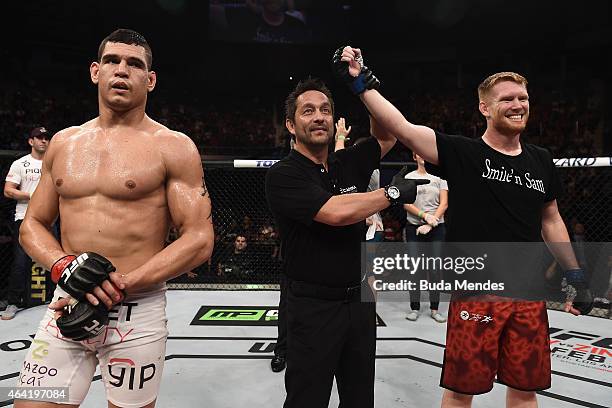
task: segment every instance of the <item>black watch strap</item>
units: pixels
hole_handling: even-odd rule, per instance
[[[384,186],[384,190],[385,196],[392,206],[398,203],[399,193],[399,189],[397,189],[397,187],[390,185],[385,187]],[[390,189],[394,189],[397,193],[397,197],[395,198],[392,197],[393,193],[389,192]]]

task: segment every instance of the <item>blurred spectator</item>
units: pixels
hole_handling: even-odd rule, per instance
[[[17,201],[15,212],[14,258],[8,282],[7,301],[8,305],[1,314],[1,320],[7,320],[13,319],[22,306],[28,303],[26,300],[29,274],[31,260],[19,243],[19,230],[27,209],[29,201],[37,186],[41,177],[42,163],[51,136],[44,127],[35,127],[26,139],[32,151],[27,155],[13,162],[6,178],[4,189],[4,196]]]
[[[417,243],[432,243],[433,256],[440,256],[442,251],[440,243],[445,240],[445,228],[444,215],[448,206],[448,184],[445,180],[427,173],[424,160],[417,154],[412,155],[417,164],[417,170],[408,173],[404,178],[411,179],[426,179],[431,182],[417,187],[417,196],[414,204],[404,204],[407,214],[407,222],[405,228],[405,241],[412,243],[413,253],[420,253]],[[430,310],[430,317],[439,323],[444,323],[447,319],[438,311],[440,299],[439,290],[429,290]],[[420,314],[420,303],[421,293],[418,289],[410,291],[410,299],[411,311],[407,313],[406,320],[416,321]],[[420,270],[418,274],[424,274],[419,278],[435,282],[440,282],[440,271],[432,269],[426,272]]]
[[[151,100],[148,114],[163,124],[188,134],[205,154],[241,155],[268,158],[279,155],[286,138],[281,138],[282,128],[279,100],[285,93],[279,89],[276,95],[274,91],[262,93],[248,89],[240,95],[216,95],[210,99],[196,90],[192,92],[157,93]],[[604,116],[603,100],[583,88],[567,86],[562,95],[558,90],[532,87],[529,94],[538,102],[538,110],[533,110],[524,137],[529,142],[549,146],[556,157],[609,155],[609,143],[605,137],[611,127]],[[43,86],[34,79],[17,83],[0,79],[3,93],[0,97],[0,149],[21,150],[21,145],[14,135],[26,135],[36,124],[30,119],[35,117],[52,128],[65,128],[69,123],[84,122],[96,112],[87,88],[74,85],[55,88],[46,82]],[[445,91],[412,92],[405,96],[403,92],[397,97],[390,96],[398,108],[407,114],[411,120],[451,133],[480,137],[484,130],[484,123],[473,103],[473,95],[464,88]],[[361,107],[353,104],[349,101],[342,115],[351,117],[356,134],[354,139],[367,135],[368,117]],[[407,148],[398,143],[385,160],[406,160],[411,158]]]
[[[384,211],[381,212],[384,228],[383,232],[384,234],[384,242],[402,242],[401,224],[391,211]]]
[[[225,277],[228,282],[247,282],[252,281],[254,277],[255,259],[253,255],[248,249],[248,242],[245,235],[238,234],[234,240],[233,249],[222,258],[218,265],[217,271],[219,276]]]
[[[296,10],[289,12],[287,0],[246,0],[244,4],[223,5],[212,3],[210,7],[210,34],[217,39],[236,41],[250,41],[262,43],[276,43],[281,44],[304,43],[311,41],[312,34],[305,24],[303,14]]]
[[[242,222],[239,227],[240,233],[244,235],[247,238],[249,242],[254,241],[258,239],[258,232],[257,228],[252,219],[249,215],[245,215],[242,220]]]
[[[198,277],[198,274],[194,271],[190,271],[186,273],[186,277],[190,279],[194,279]]]
[[[336,129],[334,140],[335,140],[334,151],[341,150],[345,148],[345,144],[350,140],[349,136],[352,130],[352,126],[346,127],[346,121],[344,117],[340,117],[335,125]]]
[[[280,251],[279,243],[278,234],[274,225],[271,220],[264,223],[259,232],[258,245],[260,247],[261,257],[261,261],[265,263],[266,260],[275,262],[279,261]]]

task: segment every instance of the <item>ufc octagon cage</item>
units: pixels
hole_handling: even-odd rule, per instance
[[[281,265],[278,232],[265,199],[264,183],[266,171],[278,160],[254,160],[203,161],[207,186],[212,200],[215,235],[215,249],[209,262],[169,282],[168,289],[195,290],[278,290]],[[610,207],[612,188],[611,177],[612,157],[585,157],[581,158],[559,158],[554,160],[563,186],[563,194],[558,200],[559,209],[575,245],[585,242],[612,242],[612,231],[610,227]],[[16,235],[13,221],[15,201],[3,198],[0,204],[1,223],[0,232],[0,261],[3,267],[0,273],[0,300],[4,299],[13,253],[13,246]],[[597,273],[601,281],[590,283],[597,302],[590,315],[605,318],[612,318],[610,303],[612,299],[612,285],[610,273],[612,266],[612,254],[604,254],[608,262],[599,263],[596,267],[605,269]],[[33,306],[50,301],[53,287],[47,271],[33,261],[30,276],[26,277],[28,290],[23,306]],[[385,210],[383,214],[387,240],[401,240],[401,230],[405,221],[405,214],[396,210]],[[26,152],[0,151],[0,162],[3,180],[13,160]],[[381,166],[381,185],[385,184],[400,167],[407,163],[383,162]],[[548,302],[548,308],[560,310],[564,305],[559,302]],[[176,240],[176,231],[170,229],[167,241]],[[235,245],[246,245],[246,249],[241,247],[241,256],[235,255]]]

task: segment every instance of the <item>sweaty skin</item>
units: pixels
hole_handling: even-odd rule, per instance
[[[20,229],[20,242],[29,255],[47,268],[63,256],[89,251],[97,252],[110,260],[118,270],[86,296],[93,305],[102,302],[109,308],[121,301],[122,296],[157,289],[166,281],[191,270],[210,258],[214,240],[210,199],[206,189],[200,155],[196,146],[187,136],[171,130],[149,118],[145,113],[147,97],[156,85],[156,74],[151,68],[151,56],[143,46],[107,41],[101,50],[99,61],[92,62],[90,69],[91,80],[98,88],[99,116],[83,125],[66,129],[55,135],[47,151],[40,180]],[[52,402],[15,401],[15,408],[56,407]],[[49,230],[57,215],[61,216],[61,245]],[[179,238],[167,246],[163,245],[171,223],[179,231]],[[49,305],[59,316],[71,300],[63,298]],[[155,407],[155,400],[143,407]],[[108,407],[117,408],[109,400]]]
[[[121,274],[131,272],[163,249],[170,221],[167,187],[175,189],[174,193],[186,194],[189,187],[197,193],[201,188],[202,168],[187,168],[185,157],[196,153],[189,139],[149,119],[141,129],[103,130],[92,120],[79,127],[70,128],[55,137],[44,167],[45,189],[48,196],[57,195],[61,217],[62,249],[69,254],[77,254],[87,251],[98,252],[111,260]],[[174,183],[167,185],[168,170],[196,173],[191,178],[191,186]],[[45,266],[50,266],[57,256],[42,253],[38,256]],[[197,195],[187,199],[196,200],[201,196]],[[205,220],[208,214],[202,214],[201,218]]]
[[[20,241],[28,254],[47,268],[51,268],[54,262],[65,255],[93,251],[105,256],[115,265],[117,271],[88,297],[93,304],[98,299],[109,307],[121,300],[110,282],[127,294],[156,289],[166,281],[198,266],[210,257],[214,240],[210,199],[206,190],[200,155],[194,143],[185,135],[171,130],[149,118],[144,112],[147,94],[155,86],[155,73],[147,69],[143,47],[108,42],[100,62],[93,62],[91,69],[92,81],[98,85],[100,116],[82,125],[65,129],[54,136],[45,157],[41,179],[21,228]],[[57,215],[61,215],[61,246],[49,231]],[[179,230],[179,238],[165,248],[164,242],[171,223]],[[122,90],[113,86],[120,82]]]

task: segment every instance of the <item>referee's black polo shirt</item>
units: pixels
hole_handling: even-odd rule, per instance
[[[332,287],[346,287],[359,285],[360,279],[361,243],[365,237],[365,222],[339,227],[323,224],[313,220],[320,209],[333,195],[366,192],[372,172],[379,167],[381,150],[378,141],[373,137],[364,143],[330,154],[328,160],[329,173],[322,164],[317,164],[293,149],[288,156],[278,162],[268,170],[266,177],[266,195],[269,207],[276,220],[280,235],[283,261],[283,271],[290,279]]]

